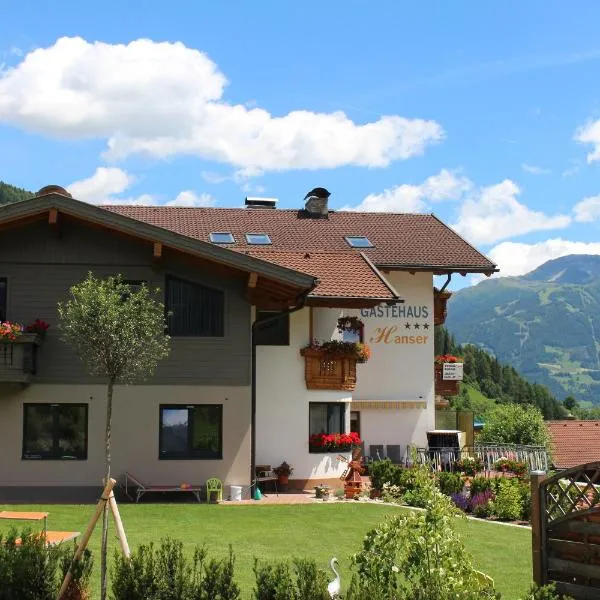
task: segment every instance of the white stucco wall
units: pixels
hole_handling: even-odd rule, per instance
[[[354,401],[396,401],[409,403],[426,402],[426,408],[380,409],[361,409],[361,435],[367,446],[371,444],[399,444],[404,447],[409,444],[426,445],[426,430],[435,428],[433,363],[434,341],[432,275],[428,273],[393,272],[386,276],[404,300],[403,304],[359,310],[316,309],[314,315],[315,336],[320,340],[329,339],[336,336],[337,318],[346,315],[358,315],[364,323],[364,340],[371,348],[372,356],[368,363],[357,366],[357,386],[352,395]]]
[[[278,466],[284,459],[295,468],[291,478],[300,479],[334,478],[340,476],[345,468],[344,464],[336,460],[337,453],[311,454],[308,447],[309,429],[309,402],[351,402],[350,392],[323,390],[307,390],[304,373],[304,360],[300,354],[300,349],[309,343],[309,309],[304,309],[290,315],[290,346],[257,346],[257,368],[256,463]],[[349,431],[349,410],[346,426]]]

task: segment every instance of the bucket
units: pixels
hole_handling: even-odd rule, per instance
[[[230,488],[230,500],[233,501],[241,501],[242,499],[242,486],[237,486],[231,485]]]

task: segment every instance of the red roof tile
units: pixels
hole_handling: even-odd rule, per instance
[[[594,461],[600,461],[600,421],[596,420],[592,421],[563,420],[546,422],[552,444],[552,462],[556,468],[563,469]]]
[[[271,250],[240,250],[252,256],[298,271],[303,272],[319,279],[319,284],[309,296],[324,298],[351,298],[394,299],[397,295],[373,265],[359,252],[348,251],[336,253],[312,252],[283,252]]]
[[[108,210],[197,239],[208,241],[210,232],[232,232],[236,241],[231,247],[240,250],[257,248],[246,243],[245,233],[266,233],[271,237],[273,250],[289,252],[307,251],[312,252],[354,252],[345,241],[344,236],[366,236],[375,247],[359,249],[377,266],[448,270],[453,269],[472,272],[495,271],[494,264],[433,215],[344,212],[331,211],[327,219],[306,218],[304,211],[271,209],[195,208],[174,207],[106,206]]]

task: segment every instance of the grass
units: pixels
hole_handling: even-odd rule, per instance
[[[375,504],[351,503],[304,505],[242,505],[238,506],[179,504],[121,504],[120,509],[131,548],[169,536],[182,540],[190,554],[196,544],[205,544],[211,556],[226,556],[230,543],[236,555],[236,578],[242,589],[244,598],[250,598],[253,585],[253,557],[266,560],[279,560],[296,556],[314,558],[320,566],[327,569],[330,558],[336,555],[340,562],[343,586],[349,583],[349,556],[359,550],[364,534],[390,515],[406,509]],[[529,530],[470,520],[457,520],[457,528],[478,568],[493,577],[504,600],[516,600],[524,594],[531,582],[531,534]],[[55,530],[77,530],[83,532],[93,511],[93,506],[69,505],[0,506],[0,510],[43,510],[49,512],[48,527]],[[95,558],[92,597],[99,598],[99,553],[100,539],[98,527],[89,543]],[[110,559],[118,544],[112,528],[110,542]],[[8,530],[11,522],[1,522],[0,531]]]

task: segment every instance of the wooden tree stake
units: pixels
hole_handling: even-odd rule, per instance
[[[117,504],[113,491],[111,491],[109,498],[109,504],[114,520],[117,533],[121,547],[123,553],[126,558],[130,559],[130,550],[127,539],[122,522]]]

